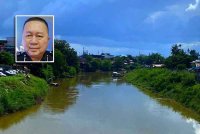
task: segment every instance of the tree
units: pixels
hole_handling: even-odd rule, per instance
[[[60,50],[56,49],[55,50],[55,60],[53,66],[53,70],[54,74],[56,77],[60,77],[64,74],[66,66],[67,66],[67,64],[63,54],[62,54]]]
[[[69,67],[68,70],[68,74],[71,76],[75,76],[77,72],[76,71],[75,67]]]
[[[98,59],[93,59],[91,62],[91,63],[92,66],[91,71],[95,71],[99,69],[100,69],[100,67],[101,61]]]
[[[194,60],[198,59],[199,55],[198,51],[197,53],[196,50],[190,50],[189,53],[191,57],[192,60]]]
[[[69,43],[68,43],[64,40],[55,40],[55,48],[61,52],[64,56],[64,58],[68,66],[72,66],[76,68],[77,71],[79,71],[79,59],[77,55],[77,52],[72,48],[71,48]]]
[[[124,66],[123,57],[116,57],[114,60],[113,66],[113,70],[114,70],[118,71],[124,67],[123,64]]]
[[[8,52],[0,52],[0,64],[11,65],[14,63],[14,56]]]
[[[83,71],[90,72],[94,72],[100,69],[101,61],[100,59],[96,59],[92,57],[89,55],[85,55],[86,63],[85,62],[83,69],[85,70]]]
[[[112,64],[110,60],[102,60],[100,69],[103,71],[110,71],[112,66]]]
[[[53,76],[53,69],[51,65],[47,64],[46,63],[46,67],[43,67],[41,71],[43,75],[43,77],[47,80],[45,81],[49,81],[49,83],[51,78],[52,80]]]
[[[179,44],[180,45],[176,44],[172,46],[171,53],[173,55],[183,54],[184,52],[183,48],[182,50],[181,47],[183,45]]]
[[[182,48],[181,50],[181,45],[177,45],[177,44],[173,46],[172,47],[171,52],[171,56],[168,57],[165,62],[166,67],[172,69],[182,69],[180,70],[187,68],[191,67],[190,66],[190,62],[192,61],[191,56],[186,53]]]
[[[158,53],[153,53],[149,55],[149,59],[151,63],[151,64],[155,64],[155,63],[159,64],[164,63],[165,58]]]
[[[141,64],[142,65],[149,64],[148,60],[148,56],[142,54],[138,56],[136,56],[137,63]]]

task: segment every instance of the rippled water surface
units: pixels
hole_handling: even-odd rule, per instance
[[[137,88],[124,82],[123,80],[117,79],[113,79],[109,73],[86,73],[88,74],[83,74],[75,78],[58,80],[60,86],[51,88],[44,102],[40,105],[34,106],[26,110],[5,116],[0,117],[0,134],[200,134],[200,124],[192,117],[200,118],[192,113],[190,117],[190,112],[176,106],[170,106],[169,102],[161,101],[143,93]]]

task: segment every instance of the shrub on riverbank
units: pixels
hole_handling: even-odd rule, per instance
[[[187,107],[197,112],[198,113],[200,113],[200,85],[195,79],[195,75],[196,74],[185,71],[173,71],[166,69],[137,69],[127,74],[125,77],[126,80],[131,83],[149,90],[161,96],[162,97],[173,99]]]
[[[1,114],[18,111],[19,110],[27,108],[37,103],[42,99],[47,92],[48,88],[48,86],[45,80],[39,78],[32,75],[28,78],[27,79],[22,75],[18,75],[14,76],[0,77],[0,114]]]

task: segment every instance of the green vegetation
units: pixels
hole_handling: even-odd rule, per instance
[[[160,97],[172,99],[182,104],[186,107],[189,108],[198,113],[200,113],[200,83],[198,83],[195,79],[195,75],[196,74],[185,71],[173,71],[166,69],[135,69],[135,70],[129,73],[125,76],[125,79],[129,82],[138,86],[142,88],[144,88],[160,96]]]
[[[50,80],[48,79],[53,77],[53,70],[52,66],[51,66],[47,64],[45,69],[44,66],[41,71],[43,76],[44,77],[46,81],[48,81]]]
[[[170,56],[165,58],[161,55],[158,53],[154,53],[147,55],[140,54],[139,56],[132,57],[131,55],[127,56],[127,58],[132,59],[135,64],[134,63],[134,68],[149,67],[151,67],[153,63],[154,64],[164,64],[168,69],[177,70],[183,70],[191,67],[191,62],[197,59],[198,59],[199,53],[195,50],[189,50],[189,48],[186,52],[185,50],[181,48],[183,46],[180,44],[176,44],[172,46],[171,50],[171,54]]]
[[[26,64],[26,66],[30,69],[30,73],[43,78],[47,80],[48,82],[54,78],[57,78],[70,76],[75,76],[79,71],[79,60],[76,51],[72,48],[71,48],[69,43],[68,43],[64,40],[54,40],[55,49],[54,52],[54,63],[46,64],[42,63],[34,64]],[[20,64],[23,65],[25,64]]]
[[[118,71],[122,69],[123,67],[124,69],[124,62],[126,62],[126,58],[124,57],[117,57],[119,56],[115,57],[114,61],[113,66],[112,65],[113,70]]]
[[[77,52],[72,48],[71,48],[69,43],[68,43],[64,40],[56,40],[54,41],[55,47],[55,60],[53,64],[49,64],[51,65],[53,69],[53,73],[56,78],[63,77],[68,77],[66,76],[72,77],[70,76],[75,76],[79,70],[79,60],[77,54]]]
[[[100,67],[102,71],[110,71],[112,67],[112,64],[110,60],[104,59],[106,60],[102,60],[101,63],[101,67]]]
[[[84,55],[85,62],[84,65],[81,66],[82,70],[85,72],[94,72],[98,70],[105,71],[111,71],[112,67],[112,64],[110,59],[104,59],[94,58],[90,55]]]
[[[186,53],[182,48],[181,50],[181,45],[179,44],[180,45],[175,44],[177,45],[172,46],[171,51],[171,57],[170,55],[167,59],[166,57],[165,63],[166,67],[170,69],[182,70],[190,67],[191,65],[190,61],[191,63],[194,60],[198,59],[199,53],[198,53],[194,50],[188,50]]]
[[[14,57],[11,53],[3,51],[4,52],[0,52],[0,64],[11,65],[14,63]]]
[[[138,56],[135,57],[135,60],[138,64],[143,65],[151,65],[157,63],[155,64],[159,64],[164,63],[165,59],[165,58],[158,53],[153,53],[151,54],[147,55],[149,56],[145,55],[142,55],[142,54]]]
[[[64,59],[57,59],[55,58],[55,61],[64,63],[66,64],[61,65],[65,68],[66,67],[74,67],[78,73],[79,69],[79,59],[77,55],[77,53],[74,49],[70,47],[70,45],[67,41],[63,40],[55,40],[54,42],[55,46],[55,50],[60,51],[63,56],[59,57],[61,55],[54,54],[56,55],[54,56],[58,55],[56,56],[60,58],[62,57]],[[68,70],[64,70],[64,72],[68,72]],[[56,69],[55,67],[54,69]]]
[[[68,77],[75,76],[79,70],[79,60],[76,51],[68,45],[70,44],[65,41],[66,40],[55,40],[55,56],[54,63],[48,64],[41,63],[37,64],[27,63],[29,64],[18,64],[22,69],[24,65],[25,66],[29,69],[30,69],[30,73],[33,74],[30,78],[26,78],[22,75],[0,77],[0,115],[3,114],[13,112],[30,107],[31,106],[42,101],[43,96],[47,93],[48,86],[47,82],[51,82],[54,78],[63,77],[70,76]],[[0,55],[0,63],[5,69],[9,65],[13,65],[14,63],[14,56],[11,54],[7,52],[1,52]],[[46,79],[45,80],[35,77],[36,76]]]
[[[18,75],[14,76],[0,77],[0,115],[7,113],[14,112],[23,109],[27,108],[37,103],[39,103],[47,92],[48,88],[48,86],[45,80],[39,78],[32,75],[31,74],[30,78],[26,78],[22,75]]]

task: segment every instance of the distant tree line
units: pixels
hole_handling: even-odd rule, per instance
[[[4,51],[3,51],[1,52],[0,53],[0,64],[11,65],[15,64],[14,63],[14,55],[8,52]]]
[[[85,54],[83,57],[85,59],[84,64],[80,63],[79,58],[77,55],[77,53],[74,49],[70,47],[70,45],[67,41],[63,40],[57,40],[57,38],[54,42],[55,47],[54,54],[55,59],[53,63],[45,64],[47,63],[29,64],[21,64],[19,65],[24,65],[30,68],[31,73],[38,76],[43,77],[46,79],[52,78],[53,76],[58,77],[73,76],[77,74],[80,70],[87,72],[93,72],[98,70],[105,71],[119,71],[124,69],[125,70],[132,70],[136,68],[146,67],[150,67],[153,64],[165,64],[165,67],[169,69],[175,70],[182,70],[191,67],[190,63],[194,60],[198,59],[199,53],[195,50],[189,50],[185,51],[182,49],[180,44],[176,44],[172,46],[171,50],[171,54],[170,56],[166,58],[161,55],[162,54],[156,53],[152,53],[148,55],[130,56],[132,55],[122,56],[115,56],[114,58],[110,59],[101,59],[95,58],[90,55]],[[14,56],[11,54],[7,52],[0,52],[0,64],[11,65],[15,64],[14,63]]]
[[[167,68],[172,69],[182,70],[190,67],[191,65],[190,61],[191,63],[194,60],[198,59],[199,53],[195,50],[189,50],[188,48],[187,52],[185,51],[181,48],[181,44],[177,44],[173,46],[172,45],[171,54],[167,59],[166,57],[165,63]]]
[[[197,59],[198,59],[199,53],[195,50],[189,50],[185,51],[180,47],[183,45],[179,44],[174,44],[171,49],[171,53],[169,57],[166,58],[162,56],[162,55],[158,53],[154,53],[147,55],[141,55],[134,57],[132,57],[136,63],[136,67],[140,67],[145,65],[149,65],[149,66],[153,64],[165,64],[166,68],[174,70],[181,70],[192,67],[191,66],[191,62]]]
[[[98,70],[107,71],[111,71],[112,63],[113,62],[109,59],[100,59],[94,58],[90,55],[88,55],[86,54],[81,57],[85,60],[83,64],[81,62],[81,67],[82,71],[89,72],[94,72]]]
[[[111,59],[102,59],[94,58],[90,55],[85,55],[84,57],[86,60],[84,66],[82,66],[80,67],[84,70],[83,71],[91,72],[99,70],[106,71],[119,71],[123,69],[127,70],[131,70],[136,68],[147,67],[152,67],[152,64],[164,64],[166,68],[174,70],[181,70],[192,67],[191,66],[191,62],[194,60],[198,59],[199,53],[195,50],[190,50],[184,51],[179,44],[176,44],[172,46],[171,50],[171,54],[170,56],[166,58],[161,55],[162,54],[156,53],[152,53],[148,55],[144,55],[142,54],[138,56],[133,56],[129,55],[125,56],[117,56]]]
[[[68,43],[64,40],[56,40],[58,39],[54,40],[54,63],[44,64],[39,65],[42,67],[39,70],[38,74],[39,74],[47,80],[54,77],[58,78],[63,77],[68,77],[75,76],[79,71],[79,60],[77,54],[77,53],[74,49],[70,47],[69,43]],[[34,63],[34,68],[36,67],[37,69],[38,65],[37,67]],[[30,69],[33,71],[34,73],[34,69]]]
[[[55,48],[55,60],[53,65],[52,63],[53,71],[54,75],[58,77],[69,76],[73,76],[79,72],[79,57],[78,59],[77,52],[72,48],[71,48],[69,43],[68,43],[64,40],[55,40],[55,44],[54,42]]]
[[[71,76],[69,77],[76,75],[79,70],[79,60],[77,54],[77,53],[74,49],[70,47],[69,43],[68,43],[64,40],[54,40],[54,50],[55,48],[54,55],[54,63],[33,63],[35,64],[29,63],[19,63],[15,65],[27,66],[30,70],[30,74],[31,73],[37,76],[45,78],[47,80],[49,80],[53,78],[54,77],[59,78],[57,77],[62,77]],[[11,54],[11,53],[3,51],[4,52],[0,52],[0,64],[7,65],[13,65],[14,63],[14,55]]]

